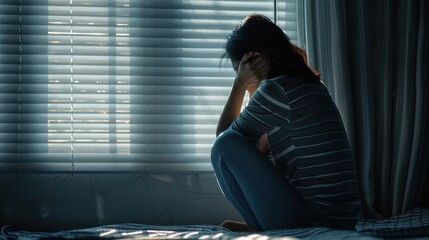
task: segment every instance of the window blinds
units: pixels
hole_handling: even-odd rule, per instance
[[[278,23],[294,41],[298,42],[296,0],[217,1],[213,0],[40,0],[1,0],[0,10],[0,171],[156,171],[211,171],[210,158],[210,149],[214,140],[217,121],[227,97],[235,74],[228,61],[221,61],[223,46],[228,35],[244,16],[256,12],[274,19],[274,11]]]

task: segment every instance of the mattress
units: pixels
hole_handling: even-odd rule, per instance
[[[287,230],[278,230],[254,233],[250,232],[234,232],[222,227],[210,225],[163,226],[136,224],[117,224],[115,225],[109,225],[92,228],[71,230],[55,232],[38,232],[16,231],[8,231],[6,227],[3,232],[3,236],[8,239],[20,239],[24,240],[43,239],[173,239],[209,239],[228,240],[232,239],[243,240],[260,240],[291,239],[377,239],[376,237],[368,236],[356,231],[337,230],[319,227]]]
[[[213,225],[196,225],[166,226],[126,223],[124,224],[107,225],[98,227],[54,232],[32,232],[20,230],[16,230],[10,226],[5,226],[1,228],[0,239],[18,239],[22,240],[45,239],[156,239],[207,239],[230,240],[234,239],[239,240],[275,240],[280,239],[284,240],[297,239],[369,239],[402,238],[429,239],[429,209],[425,208],[418,208],[403,214],[386,219],[378,220],[360,220],[356,226],[356,230],[341,230],[322,227],[316,227],[293,229],[283,229],[260,232],[234,232],[222,227]]]

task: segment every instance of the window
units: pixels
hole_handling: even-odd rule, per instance
[[[299,26],[299,6],[296,0],[268,0],[242,1],[192,0],[42,0],[38,1],[22,0],[3,0],[0,5],[0,134],[0,171],[150,171],[157,170],[180,171],[211,171],[209,156],[218,117],[226,100],[235,73],[227,61],[220,62],[226,37],[244,16],[256,12],[266,15],[277,22],[296,43],[301,41]]]

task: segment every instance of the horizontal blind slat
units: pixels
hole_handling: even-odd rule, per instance
[[[16,1],[5,0],[0,3],[0,133],[0,170],[18,162],[21,167],[72,171],[71,162],[75,163],[76,169],[92,169],[96,166],[113,163],[117,166],[129,166],[133,163],[140,164],[141,169],[149,169],[156,164],[175,164],[179,168],[187,163],[210,165],[209,155],[219,114],[227,98],[235,74],[228,60],[222,60],[224,43],[231,31],[242,18],[250,13],[257,12],[274,19],[274,0],[247,1],[175,0],[119,0],[115,1],[93,0],[73,0],[72,7],[69,0]],[[293,41],[297,38],[297,17],[295,0],[279,0],[277,4],[277,21]]]

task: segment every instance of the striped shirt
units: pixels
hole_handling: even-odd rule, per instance
[[[324,84],[320,82],[308,82],[297,77],[280,76],[275,78],[263,81],[250,100],[247,106],[233,122],[230,127],[257,142],[262,134],[267,133],[270,151],[273,163],[282,170],[291,183],[304,200],[308,217],[313,225],[344,228],[352,228],[356,222],[360,208],[360,202],[357,187],[355,164],[342,120],[338,110]]]

